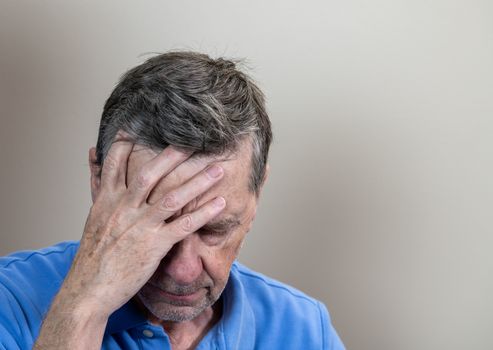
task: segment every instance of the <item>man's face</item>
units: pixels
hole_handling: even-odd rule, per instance
[[[248,188],[251,169],[251,149],[250,142],[244,142],[235,154],[224,157],[206,157],[192,158],[182,164],[171,174],[165,178],[155,187],[148,200],[151,204],[162,198],[164,194],[177,187],[207,164],[216,163],[224,169],[224,177],[216,185],[187,205],[174,217],[193,211],[217,196],[225,197],[226,207],[218,216],[201,229],[175,245],[161,262],[155,273],[136,295],[138,299],[152,315],[161,320],[179,322],[191,320],[212,306],[219,298],[227,282],[231,266],[238,253],[245,235],[249,231],[256,212],[257,198]],[[129,183],[134,178],[143,164],[157,154],[146,147],[136,145],[129,159],[127,175]]]

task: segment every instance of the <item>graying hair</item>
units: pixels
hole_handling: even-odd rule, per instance
[[[236,150],[242,140],[250,138],[252,145],[252,170],[249,187],[257,195],[264,178],[269,149],[272,138],[271,125],[266,111],[264,95],[249,76],[237,69],[235,62],[221,58],[213,59],[204,54],[192,52],[169,52],[155,56],[124,74],[105,104],[101,119],[97,144],[97,163],[101,166],[118,130],[122,130],[128,133],[135,143],[142,144],[154,149],[162,149],[171,145],[203,155],[219,155]]]

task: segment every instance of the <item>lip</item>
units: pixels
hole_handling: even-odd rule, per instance
[[[151,284],[149,284],[155,291],[159,293],[159,295],[169,300],[186,303],[192,303],[200,298],[203,293],[202,289],[200,289],[195,292],[191,294],[180,295],[167,292]]]

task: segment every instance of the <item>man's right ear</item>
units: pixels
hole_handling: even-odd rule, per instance
[[[92,147],[89,151],[89,163],[91,176],[90,181],[91,193],[93,204],[100,190],[101,180],[101,166],[97,163],[97,159],[96,148]]]

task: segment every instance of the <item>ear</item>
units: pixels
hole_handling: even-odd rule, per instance
[[[269,176],[270,172],[270,165],[268,162],[265,167],[265,170],[261,185],[260,186],[259,190],[257,194],[257,198],[259,198],[265,184]]]
[[[96,148],[92,147],[89,151],[89,155],[90,175],[91,175],[90,182],[92,200],[94,204],[94,202],[100,190],[101,180],[101,166],[97,164]]]
[[[266,182],[270,174],[270,164],[268,163],[267,162],[264,175],[262,183],[262,188],[263,186]]]

